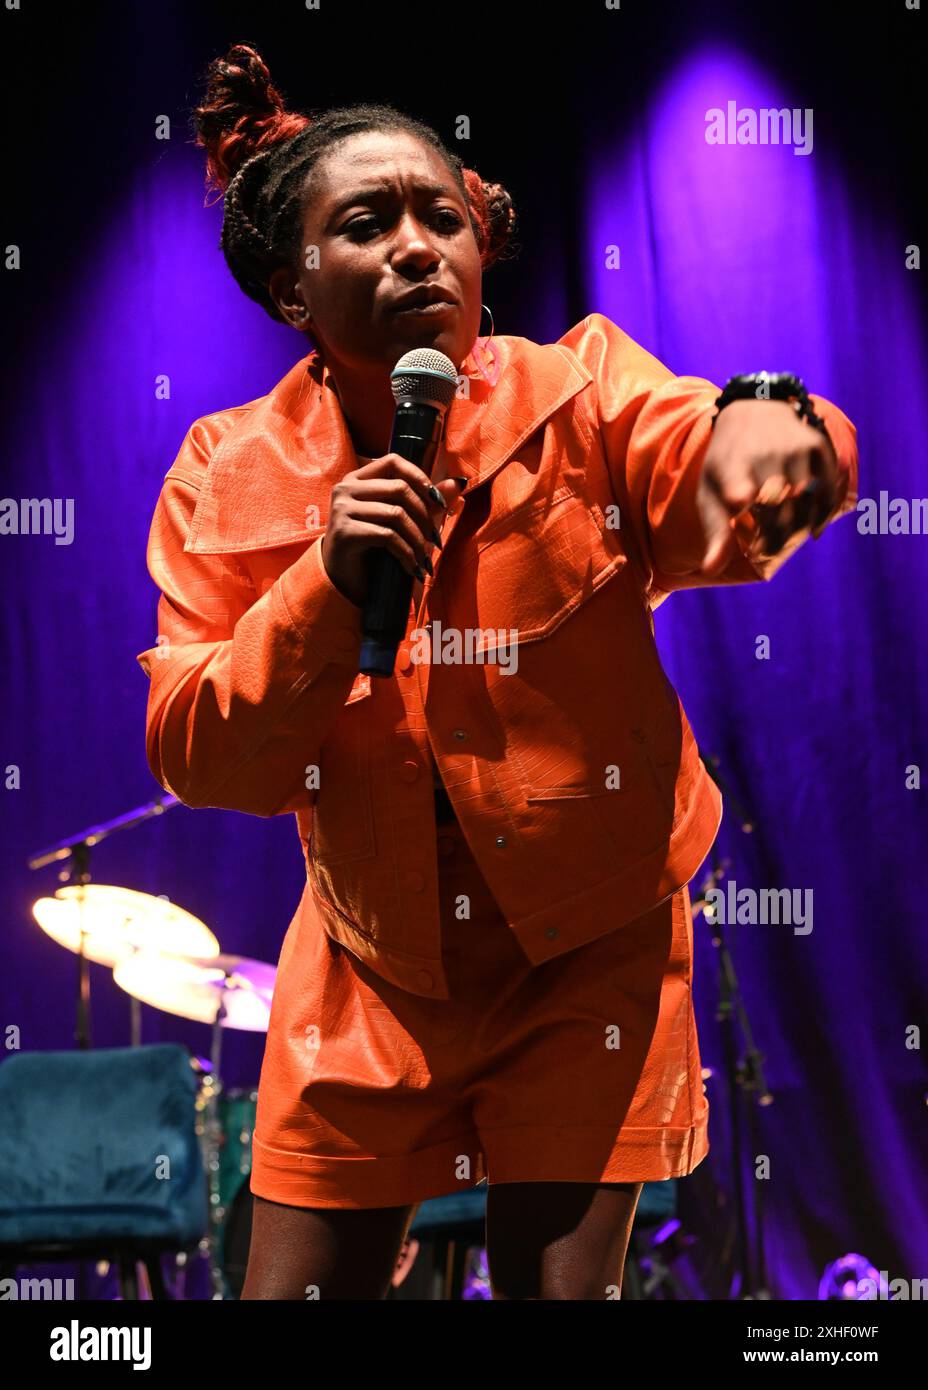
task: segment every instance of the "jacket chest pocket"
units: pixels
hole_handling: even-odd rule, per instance
[[[600,747],[586,728],[585,688],[599,684],[602,646],[609,640],[602,606],[627,574],[626,557],[616,537],[608,531],[601,508],[563,484],[542,501],[535,499],[492,521],[473,536],[468,559],[443,593],[442,628],[468,635],[467,660],[471,661],[470,678],[481,685],[497,724],[495,743],[518,774],[527,796],[536,791],[567,798],[605,789]]]
[[[641,588],[617,537],[606,526],[600,507],[566,491],[546,511],[533,511],[519,524],[495,534],[479,553],[475,605],[483,627],[514,630],[507,657],[475,669],[495,725],[495,742],[522,789],[523,797],[582,858],[604,875],[657,849],[669,836],[675,823],[671,691],[660,665]]]
[[[601,507],[563,483],[553,494],[526,504],[490,523],[474,537],[473,558],[457,572],[449,601],[456,615],[453,621],[480,629],[476,649],[488,651],[496,645],[499,633],[505,633],[509,641],[521,645],[547,638],[628,562],[617,534],[610,530]]]

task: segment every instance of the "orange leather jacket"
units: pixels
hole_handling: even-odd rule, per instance
[[[662,669],[653,636],[652,609],[670,592],[706,582],[698,568],[705,546],[694,499],[719,387],[701,377],[677,377],[602,314],[593,313],[549,346],[515,336],[493,338],[501,372],[495,385],[476,375],[448,410],[443,440],[448,472],[470,479],[460,504],[447,518],[418,613],[412,610],[393,678],[359,676],[360,610],[334,587],[320,558],[331,488],[358,460],[326,366],[315,353],[297,363],[266,397],[195,420],[164,482],[151,527],[147,566],[160,592],[157,644],[136,657],[150,678],[146,753],[156,780],[191,807],[222,807],[266,817],[295,811],[308,874],[296,920],[306,913],[384,978],[418,995],[449,997],[441,953],[432,756],[481,871],[526,956],[535,964],[582,945],[644,913],[692,878],[716,836],[723,809],[676,693]],[[856,430],[840,409],[814,396],[839,458],[844,514],[857,502]],[[437,620],[447,630],[475,633],[469,661],[414,660],[420,631]],[[771,576],[801,540],[766,561],[750,561],[743,551],[713,583],[742,583]],[[518,634],[510,669],[492,656],[499,631]]]

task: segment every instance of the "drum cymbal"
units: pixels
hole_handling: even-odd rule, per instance
[[[222,1027],[259,1032],[267,1032],[276,967],[254,959],[231,955],[200,958],[167,955],[156,951],[140,951],[118,963],[113,972],[115,982],[132,996],[156,1008],[177,1016],[210,1024],[215,1023],[220,1006],[224,1004],[225,1012],[220,1021]]]
[[[219,955],[220,947],[217,938],[200,919],[166,899],[116,886],[88,884],[62,886],[53,896],[40,898],[32,906],[33,915],[43,931],[71,951],[79,952],[82,932],[84,953],[88,960],[111,967],[139,949],[150,949],[211,958]]]

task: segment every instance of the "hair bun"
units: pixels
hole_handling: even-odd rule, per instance
[[[207,69],[206,88],[202,104],[194,109],[194,121],[197,134],[196,142],[207,150],[207,185],[224,192],[235,173],[249,158],[262,149],[298,134],[309,123],[306,116],[286,110],[282,95],[272,83],[267,65],[252,46],[240,43],[231,46],[225,56],[213,60]]]
[[[478,227],[482,269],[489,269],[495,262],[515,255],[520,248],[510,242],[516,223],[516,214],[511,197],[502,184],[495,182],[485,182],[477,171],[464,167],[462,171],[476,223]]]

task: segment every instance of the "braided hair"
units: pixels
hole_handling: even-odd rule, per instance
[[[515,213],[509,193],[498,183],[487,183],[451,152],[431,127],[387,104],[366,104],[332,109],[312,117],[286,109],[280,92],[273,86],[266,64],[251,45],[239,43],[209,65],[203,102],[193,112],[197,143],[207,150],[207,189],[225,196],[220,247],[239,287],[277,321],[285,322],[269,293],[267,284],[274,270],[298,263],[306,180],[316,164],[340,139],[366,131],[401,131],[434,148],[447,165],[464,196],[484,270],[504,256],[515,224]]]

